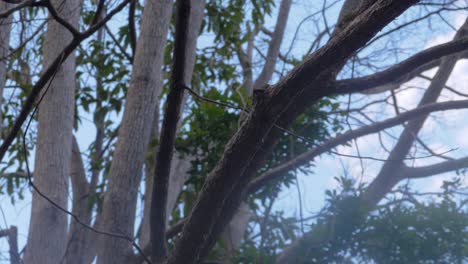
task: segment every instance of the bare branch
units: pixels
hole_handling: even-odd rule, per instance
[[[130,55],[120,43],[113,33],[112,32],[107,25],[104,25],[105,29],[108,34],[122,53],[127,59],[131,63],[133,63],[133,55]]]
[[[1,13],[0,14],[0,18],[5,18],[9,16],[15,12],[24,8],[29,7],[42,6],[43,2],[45,2],[45,0],[36,2],[35,0],[30,0],[26,1],[23,2],[19,1],[17,2],[20,3],[22,3],[12,7],[12,8]],[[8,3],[12,3],[15,1],[8,1]]]
[[[433,176],[439,174],[456,170],[462,169],[468,167],[468,157],[458,159],[450,160],[426,166],[418,167],[403,167],[400,176],[403,179],[415,179]]]
[[[306,164],[311,161],[316,157],[328,151],[353,139],[381,131],[382,130],[401,124],[409,120],[438,111],[441,111],[468,108],[468,100],[461,100],[459,101],[453,101],[428,104],[403,113],[395,117],[347,132],[334,138],[330,139],[318,146],[278,166],[267,171],[255,179],[249,184],[248,193],[253,193],[270,181],[275,180],[285,175],[289,171],[293,169]]]
[[[271,38],[264,66],[260,74],[255,82],[253,86],[253,90],[259,89],[266,85],[271,78],[273,74],[275,68],[276,62],[280,52],[280,48],[283,38],[284,33],[288,19],[290,7],[291,7],[292,0],[282,0],[279,9],[279,11],[275,29]]]
[[[459,39],[427,49],[421,52],[416,54],[400,63],[395,65],[388,69],[378,73],[373,74],[369,76],[359,78],[337,81],[335,91],[338,94],[344,94],[358,92],[362,92],[373,88],[382,85],[399,81],[401,77],[406,75],[406,73],[410,72],[414,69],[422,66],[433,61],[452,54],[466,50],[468,46],[468,37]]]
[[[403,166],[402,162],[397,162],[407,156],[416,139],[417,135],[423,126],[428,115],[425,115],[413,120],[406,125],[395,146],[389,155],[388,159],[391,161],[385,163],[377,176],[368,187],[364,195],[364,199],[371,207],[376,205],[400,180],[399,169]],[[436,102],[439,97],[459,58],[460,54],[454,54],[443,59],[440,66],[431,83],[419,103],[420,106]],[[455,35],[454,40],[466,38],[468,34],[468,18]]]

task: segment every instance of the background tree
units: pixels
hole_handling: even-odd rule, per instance
[[[467,5],[462,1],[349,0],[308,4],[289,0],[273,1],[173,1],[169,0],[123,1],[16,1],[0,1],[0,91],[6,100],[2,101],[1,188],[15,201],[32,188],[32,200],[29,233],[25,250],[18,251],[16,226],[0,230],[0,237],[8,238],[10,263],[79,263],[176,263],[256,263],[437,262],[460,263],[467,260],[466,186],[462,176],[468,160],[463,149],[453,153],[435,150],[420,135],[431,113],[468,108],[464,86],[450,87],[448,81],[458,62],[466,58],[468,44]],[[316,214],[305,216],[298,174],[324,173],[317,167],[326,155],[359,160],[362,173],[375,174],[362,181],[355,170],[346,170],[336,179],[338,188],[327,191],[323,208]],[[409,180],[424,178],[447,172],[456,172],[457,177],[444,183],[440,192],[422,192],[408,185]],[[299,193],[299,215],[287,215],[277,203],[282,193],[290,191],[293,185]],[[437,33],[456,32],[452,41],[429,48],[424,45],[432,36],[428,28]],[[378,144],[369,156],[361,154],[360,137],[369,140],[370,133],[376,135]],[[287,23],[301,10],[310,10],[296,28]],[[407,94],[421,98],[419,103],[401,104]],[[449,23],[455,16],[466,22],[454,26]],[[413,89],[412,82],[424,80],[422,89]],[[418,163],[423,157],[430,161],[425,164]],[[428,70],[437,70],[432,77]]]

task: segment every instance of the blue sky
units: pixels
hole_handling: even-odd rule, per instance
[[[360,180],[368,181],[377,173],[381,163],[373,161],[364,161],[365,169],[364,174],[358,160],[327,155],[323,155],[315,161],[316,166],[311,174],[307,175],[298,172],[298,180],[300,185],[305,217],[317,212],[324,204],[324,193],[326,189],[336,187],[333,177],[343,175],[345,168],[350,176]],[[426,142],[440,152],[455,148],[458,148],[449,154],[458,157],[468,155],[468,126],[465,118],[459,119],[468,115],[468,111],[458,111],[439,112],[429,119],[422,133],[422,138],[427,139]],[[3,196],[0,200],[0,209],[2,214],[0,220],[0,229],[13,225],[19,226],[19,246],[21,250],[25,244],[29,222],[31,197],[30,192],[26,190],[24,194],[25,199],[17,201],[13,206],[7,196]],[[420,32],[421,36],[405,38],[399,45],[415,51],[419,49],[450,41],[454,33],[451,29],[442,25],[435,25],[436,30],[423,27]],[[295,29],[302,19],[317,10],[314,1],[300,1],[292,7],[284,42],[282,46],[283,52],[287,51],[294,34]],[[295,185],[283,191],[275,204],[275,210],[284,210],[286,214],[299,216],[299,197]],[[458,63],[450,79],[448,85],[468,94],[468,62],[465,60]],[[357,143],[363,155],[385,158],[375,135],[370,135],[360,139]],[[95,132],[94,128],[86,118],[92,120],[91,116],[84,116],[83,125],[76,134],[82,150],[86,150],[94,138]],[[454,173],[411,182],[411,185],[422,191],[434,191],[439,188],[444,179],[452,178]],[[306,36],[311,36],[316,32],[309,22],[309,26],[303,26],[300,32],[301,36],[294,45],[293,54],[303,54],[312,40]],[[401,106],[413,107],[422,93],[418,90],[410,90],[397,95]],[[449,21],[454,25],[459,26],[466,17],[466,13],[452,13]],[[8,245],[4,239],[0,239],[0,263],[3,263],[2,258],[8,256]],[[419,79],[412,81],[404,86],[414,86],[427,87],[428,82]],[[356,154],[355,147],[338,147],[338,153]],[[341,4],[337,4],[334,8],[330,10],[328,20],[334,21]],[[461,98],[445,91],[440,100],[452,100]],[[432,164],[436,158],[416,160],[416,165]],[[392,111],[390,108],[384,109],[376,108],[375,112]],[[386,139],[386,144],[390,147],[394,142],[390,139]],[[266,22],[272,24],[275,19],[270,19]],[[30,165],[33,166],[33,157],[30,157]],[[435,72],[431,71],[425,74],[429,76]],[[376,117],[385,118],[385,114]],[[390,131],[398,132],[398,128]]]

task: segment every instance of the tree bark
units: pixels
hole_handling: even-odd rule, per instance
[[[372,207],[376,205],[401,179],[400,173],[404,166],[403,160],[408,154],[416,139],[416,136],[421,129],[428,116],[424,115],[409,122],[405,127],[398,139],[397,143],[389,155],[388,160],[383,166],[379,173],[369,186],[364,196],[364,200]],[[461,54],[460,53],[443,58],[441,63],[431,83],[422,98],[418,106],[421,106],[436,102],[439,97]],[[453,40],[457,40],[462,38],[468,34],[468,18],[462,27],[458,31]]]
[[[367,212],[377,205],[384,196],[405,176],[409,176],[412,169],[406,167],[402,160],[407,156],[413,144],[419,131],[427,118],[429,113],[425,113],[410,121],[405,127],[390,155],[377,176],[368,187],[363,196],[360,204],[361,208],[356,208],[356,212]],[[429,106],[429,104],[436,102],[458,59],[460,54],[444,57],[433,81],[425,93],[418,106],[422,109]],[[277,259],[277,263],[298,263],[303,257],[303,252],[310,252],[312,244],[316,245],[326,242],[324,238],[318,237],[315,232],[318,228],[312,230],[296,241],[286,249],[282,253]],[[468,24],[466,21],[455,37],[455,39],[461,38],[466,32],[464,30]],[[336,239],[337,234],[332,234],[325,239],[328,240]],[[360,219],[356,223],[349,224],[354,226],[360,223]],[[335,219],[340,219],[343,217],[339,215]],[[461,159],[460,162],[466,162],[466,160]],[[416,169],[412,172],[421,172]],[[433,173],[438,173],[435,169]],[[361,217],[364,215],[357,214]]]
[[[72,148],[70,176],[72,185],[73,197],[72,213],[78,217],[84,223],[90,225],[91,223],[91,209],[89,205],[90,186],[86,178],[86,174],[79,147],[75,137],[73,135],[72,144]],[[88,239],[93,233],[85,227],[72,218],[68,234],[68,239],[65,255],[65,264],[75,264],[90,263],[96,250],[93,250],[94,243]]]
[[[264,142],[275,144],[278,137],[268,138],[280,116],[290,109],[293,114],[295,109],[300,109],[331,93],[328,86],[338,65],[342,65],[356,50],[362,46],[387,24],[417,1],[393,1],[381,0],[363,12],[347,27],[322,48],[308,58],[305,62],[294,69],[288,76],[272,87],[263,92],[254,94],[254,106],[250,115],[226,146],[225,151],[217,165],[209,175],[203,187],[200,195],[171,256],[167,263],[194,263],[203,259],[207,250],[233,215],[233,210],[237,209],[242,199],[239,195],[245,192],[245,188],[253,174],[248,172],[254,172],[263,162],[271,146],[265,146]],[[297,115],[283,116],[289,125]]]
[[[169,0],[158,1],[154,0],[147,0],[143,11],[140,36],[138,41],[134,60],[131,80],[126,99],[126,105],[122,122],[119,131],[118,139],[108,178],[108,185],[104,200],[102,216],[102,229],[132,237],[134,225],[138,189],[141,177],[141,172],[147,146],[149,141],[156,104],[157,97],[160,93],[161,85],[154,85],[162,82],[161,68],[163,61],[163,54],[166,42],[173,2]],[[125,259],[131,252],[130,243],[122,239],[100,236],[100,252],[98,258],[98,263],[112,264],[125,263]]]
[[[170,81],[170,85],[164,115],[154,174],[150,219],[150,243],[152,246],[152,259],[157,263],[161,263],[165,262],[167,255],[166,237],[167,205],[169,178],[172,158],[173,156],[178,122],[181,114],[181,106],[183,101],[186,84],[184,79],[185,73],[185,68],[187,35],[189,26],[189,20],[191,5],[190,1],[180,0],[177,3],[177,9],[175,35],[173,55],[173,63]]]
[[[189,22],[190,27],[187,34],[186,53],[184,82],[188,85],[192,79],[196,56],[196,51],[197,41],[204,15],[205,4],[204,0],[191,0],[190,23]],[[169,183],[169,189],[167,201],[167,216],[166,221],[168,221],[170,214],[174,208],[175,204],[185,182],[189,176],[188,172],[190,168],[192,157],[185,155],[183,156],[176,150],[172,160]],[[153,182],[154,162],[152,160],[146,163],[146,176],[144,212],[140,234],[140,243],[146,246],[149,242],[149,218]],[[159,118],[155,118],[154,123],[153,133],[152,137],[157,139],[159,131]],[[153,152],[152,158],[156,156],[156,150],[149,149],[148,152]],[[185,103],[186,97],[185,95],[184,101]],[[182,110],[184,105],[182,105]]]
[[[4,106],[3,105],[3,90],[5,85],[7,73],[7,60],[8,62],[7,56],[9,53],[9,47],[11,27],[12,15],[11,15],[4,19],[0,19],[0,107]],[[0,13],[5,11],[9,9],[12,5],[4,2],[0,2]],[[0,138],[3,138],[3,128],[4,130],[3,121],[3,111],[0,111]]]
[[[35,159],[34,183],[41,192],[63,208],[67,208],[68,188],[68,177],[70,170],[70,164],[75,92],[75,57],[72,53],[62,64],[51,83],[49,88],[39,108],[38,138]],[[64,253],[67,242],[67,215],[56,208],[36,192],[33,192],[31,217],[29,229],[28,242],[24,258],[25,263],[59,263]],[[52,18],[49,23],[44,43],[44,70],[48,67],[57,56],[57,51],[61,51],[72,39],[72,34]],[[74,26],[78,25],[81,6],[81,1],[67,1],[55,0],[50,2],[57,10],[58,14]]]
[[[282,0],[279,9],[279,13],[277,19],[276,25],[269,45],[268,50],[263,68],[260,74],[255,82],[253,86],[253,90],[260,89],[267,84],[272,77],[276,66],[277,59],[280,53],[280,47],[284,37],[284,33],[288,19],[290,7],[291,7],[292,0]],[[248,94],[252,94],[252,91],[248,91]]]

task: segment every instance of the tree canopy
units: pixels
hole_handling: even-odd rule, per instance
[[[142,0],[0,0],[0,195],[16,208],[28,202],[30,227],[9,222],[0,225],[1,251],[6,263],[208,263],[463,263],[468,261],[468,218],[465,170],[468,166],[467,146],[453,136],[464,134],[468,92],[466,82],[468,43],[467,1],[365,0],[325,1],[259,0]],[[304,193],[311,186],[327,185],[317,193]],[[424,186],[429,181],[438,183],[437,188]],[[442,120],[449,113],[455,113],[452,119]]]

